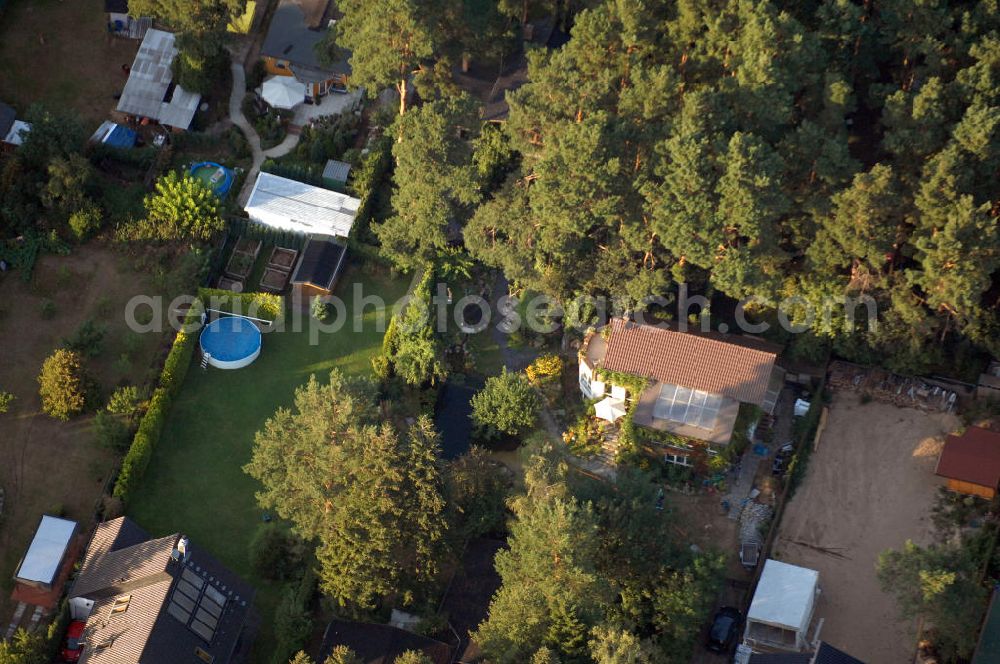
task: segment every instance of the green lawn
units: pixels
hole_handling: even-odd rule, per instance
[[[380,348],[382,333],[376,330],[374,309],[370,305],[364,313],[364,331],[355,333],[350,322],[336,334],[320,334],[318,345],[310,345],[308,331],[265,334],[260,357],[249,367],[235,371],[203,370],[192,365],[183,388],[175,401],[141,491],[129,505],[129,515],[155,536],[178,532],[190,535],[193,547],[203,547],[258,588],[256,605],[262,617],[255,661],[267,661],[273,641],[272,616],[281,588],[252,576],[248,563],[247,546],[263,519],[253,496],[259,485],[240,469],[249,460],[254,434],[278,406],[291,406],[294,389],[315,373],[322,379],[334,366],[352,375],[369,373],[371,356]],[[350,268],[339,278],[338,293],[344,300],[349,317],[353,309],[353,283],[363,282],[365,295],[379,294],[389,305],[406,293],[408,278],[392,278],[384,268],[371,270]]]

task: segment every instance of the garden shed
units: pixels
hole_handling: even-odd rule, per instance
[[[808,648],[808,632],[813,618],[816,600],[819,594],[819,573],[814,570],[769,559],[765,563],[747,615],[744,636],[744,641],[754,649],[760,648],[802,652]]]
[[[172,64],[178,52],[174,34],[151,28],[145,35],[129,72],[129,77],[119,100],[117,112],[142,119],[146,118],[177,130],[187,130],[199,106],[201,95],[184,89],[173,81]]]
[[[349,163],[332,159],[326,162],[322,176],[323,183],[325,186],[337,189],[341,189],[346,186],[351,167]]]
[[[292,277],[292,285],[295,292],[303,297],[328,295],[332,293],[335,283],[343,264],[347,249],[341,244],[331,239],[311,239],[307,243],[300,261]]]
[[[967,495],[972,495],[991,500],[995,497],[1000,483],[1000,434],[980,427],[970,427],[960,435],[949,435],[942,450],[935,473],[948,480],[948,490]]]
[[[33,538],[25,555],[18,566],[15,577],[17,583],[44,590],[48,590],[54,587],[67,554],[70,549],[77,530],[77,522],[49,515],[43,515],[36,530]]]

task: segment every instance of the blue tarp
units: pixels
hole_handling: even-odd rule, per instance
[[[134,147],[136,140],[136,132],[122,125],[116,124],[106,136],[103,141],[108,146],[120,148],[130,148]]]

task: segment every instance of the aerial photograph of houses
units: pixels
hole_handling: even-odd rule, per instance
[[[1000,664],[1000,0],[0,0],[0,664]]]

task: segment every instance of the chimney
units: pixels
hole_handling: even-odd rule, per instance
[[[187,536],[182,535],[178,540],[171,554],[171,558],[176,562],[186,563],[190,557],[189,544],[189,540]]]

